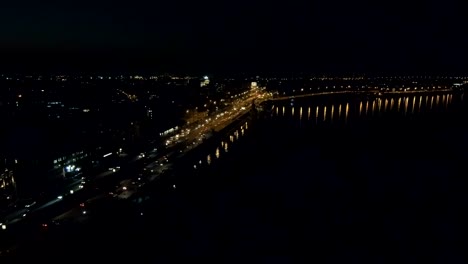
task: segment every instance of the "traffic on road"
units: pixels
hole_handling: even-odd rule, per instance
[[[85,222],[110,201],[128,200],[138,194],[139,190],[162,175],[171,171],[175,160],[181,157],[201,144],[215,132],[220,131],[238,117],[250,111],[253,101],[257,102],[270,98],[272,95],[260,89],[253,89],[232,102],[229,106],[222,111],[213,112],[201,122],[190,123],[178,129],[178,134],[165,136],[163,146],[156,146],[150,151],[121,158],[119,164],[94,175],[85,175],[81,174],[63,189],[61,193],[43,201],[29,201],[26,205],[21,205],[15,210],[0,220],[0,232],[11,232],[11,234],[27,226],[31,232],[44,231],[68,223],[80,223]]]

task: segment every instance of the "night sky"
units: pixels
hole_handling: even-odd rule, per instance
[[[468,69],[468,39],[467,33],[468,20],[459,1],[448,0],[411,1],[411,6],[408,1],[340,1],[336,0],[316,1],[211,1],[110,1],[54,1],[18,0],[3,2],[0,12],[0,65],[2,70],[19,70],[92,71],[167,70],[200,72],[219,71],[300,71],[323,72],[462,72]]]

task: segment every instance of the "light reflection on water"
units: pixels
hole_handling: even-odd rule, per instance
[[[332,104],[331,109],[331,121],[333,124],[334,112],[334,104]]]
[[[338,103],[338,119],[334,120],[335,116],[334,112],[336,103],[332,103],[328,105],[315,105],[316,111],[315,110],[316,123],[318,123],[318,119],[321,114],[320,109],[323,106],[323,122],[326,122],[328,118],[329,122],[340,121],[347,124],[352,117],[364,117],[364,101],[359,99],[359,110],[356,106],[357,102],[346,102],[345,108],[344,119],[341,121],[341,110],[343,103]],[[429,108],[447,109],[453,103],[453,94],[444,94],[442,95],[434,95],[430,96],[431,100],[429,106],[429,95],[425,95],[424,108],[423,105],[423,95],[419,95],[419,99],[416,103],[417,95],[412,96],[411,114],[418,113],[422,111],[427,111],[428,106]],[[372,115],[374,115],[377,107],[380,113],[390,112],[394,111],[400,113],[402,99],[404,103],[404,115],[408,115],[408,110],[410,96],[387,98],[383,99],[379,98],[372,100]],[[226,154],[230,148],[229,144],[233,144],[241,136],[245,136],[245,133],[248,128],[248,123],[243,124],[229,136],[229,141],[220,141],[220,145],[212,150],[211,154],[207,154],[206,159],[206,163],[210,166],[213,162],[213,153],[215,159],[221,158],[223,149]],[[304,107],[307,107],[307,120],[310,120],[311,110],[313,106],[299,106],[299,121],[302,122],[304,117],[303,116]],[[282,115],[286,117],[286,113],[290,113],[291,117],[295,117],[295,106],[290,106],[291,110],[287,109],[283,105]],[[271,114],[279,118],[279,106],[275,106],[270,110],[275,111]],[[365,115],[368,115],[369,106],[370,100],[365,100]],[[458,98],[463,99],[464,94],[460,94]],[[198,164],[203,164],[201,159]],[[193,167],[197,169],[197,163]],[[397,101],[397,107],[394,106]],[[331,108],[329,112],[326,110]],[[434,103],[434,98],[436,102]]]
[[[307,120],[310,120],[312,108],[315,108],[315,123],[319,124],[322,122],[334,123],[335,122],[342,122],[346,124],[354,117],[374,116],[374,118],[390,112],[400,113],[406,116],[410,116],[419,113],[433,109],[445,110],[449,108],[452,102],[453,94],[441,94],[439,95],[415,95],[396,97],[378,98],[367,100],[359,100],[346,102],[330,103],[324,105],[320,103],[300,106],[283,106],[283,112],[288,113],[283,115],[286,117],[293,117],[297,118],[295,107],[299,107],[299,116],[298,120],[301,121],[300,126],[305,119],[304,112],[307,108]],[[335,108],[337,108],[338,113],[335,117]],[[239,135],[235,134],[236,138]]]
[[[342,119],[341,118],[341,104],[339,104],[339,111],[338,120]]]
[[[324,106],[323,117],[323,121],[326,121],[326,118],[327,108],[328,107]]]
[[[248,122],[246,122],[236,130],[230,135],[229,136],[229,141],[234,144],[235,141],[239,140],[239,136],[244,136],[246,132],[248,129]],[[214,156],[217,160],[218,159],[220,158],[222,153],[223,148],[225,153],[228,153],[229,147],[229,143],[224,141],[220,141],[220,146],[217,147],[214,151]],[[212,155],[208,154],[206,157],[206,161],[209,166],[213,161]],[[195,164],[193,169],[197,169],[197,165]],[[202,164],[202,160],[200,160],[198,164]]]
[[[316,125],[318,121],[318,118],[319,106],[317,106],[316,109]]]
[[[421,95],[419,101],[418,112],[422,111],[421,110],[422,100],[422,96]]]
[[[381,108],[382,102],[380,98],[378,98],[378,112],[380,113],[381,112]]]
[[[348,118],[348,113],[349,107],[349,103],[347,103],[346,106],[346,114],[345,121],[347,124]]]
[[[407,114],[408,106],[409,98],[407,97],[405,97],[404,102],[405,102],[405,106],[404,110],[405,116]]]

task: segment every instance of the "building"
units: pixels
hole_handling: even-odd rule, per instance
[[[251,89],[255,89],[259,87],[258,86],[257,82],[253,81],[252,83],[251,81]]]
[[[16,183],[13,171],[7,168],[1,168],[0,166],[1,171],[0,172],[0,210],[4,209],[12,205],[16,202],[17,198],[17,192]]]
[[[146,114],[148,119],[149,118],[151,120],[153,120],[153,111],[152,109],[147,107],[146,110]]]
[[[208,76],[204,76],[200,83],[200,87],[204,87],[209,85],[210,83],[209,77]]]
[[[87,165],[86,161],[88,161],[91,155],[82,150],[57,156],[53,161],[53,168],[51,172],[52,175],[61,175],[64,177],[72,177],[79,173],[82,167]]]

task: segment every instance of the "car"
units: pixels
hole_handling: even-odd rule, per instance
[[[24,207],[25,208],[29,208],[35,205],[36,203],[36,201],[32,199],[24,199],[26,200],[21,200],[16,203],[15,207],[20,208]]]
[[[29,208],[28,210],[24,211],[22,215],[23,218],[27,217],[30,211]]]
[[[25,208],[29,208],[35,205],[36,203],[36,201],[32,201],[30,202],[26,204],[25,203]]]

